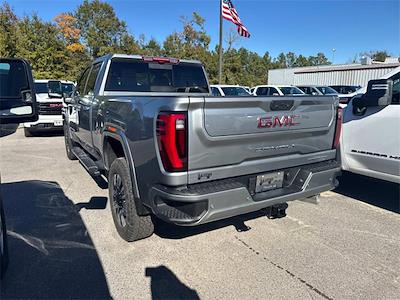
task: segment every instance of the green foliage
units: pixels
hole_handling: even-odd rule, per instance
[[[218,83],[218,59],[219,47],[210,50],[211,36],[205,31],[205,19],[194,11],[190,18],[182,17],[181,21],[182,25],[181,29],[170,34],[160,43],[153,38],[147,39],[142,33],[137,40],[128,32],[126,23],[118,18],[113,8],[109,3],[98,0],[84,0],[75,11],[62,13],[54,17],[54,22],[45,22],[35,15],[18,19],[8,4],[4,3],[0,8],[0,56],[23,57],[31,62],[35,78],[45,78],[77,80],[78,76],[92,59],[108,53],[118,53],[176,57],[183,59],[195,59],[201,61],[205,67],[211,83]],[[308,57],[291,52],[279,54],[276,58],[272,58],[268,52],[261,56],[242,47],[238,49],[234,47],[235,42],[240,38],[236,32],[232,32],[227,36],[226,45],[223,55],[223,84],[239,84],[251,86],[266,83],[268,70],[276,68],[299,67],[326,64],[331,64],[323,53]],[[383,53],[376,53],[376,56],[382,59]]]
[[[32,64],[33,73],[35,78],[61,78],[65,76],[67,69],[66,65],[67,61],[67,57],[64,44],[57,36],[57,28],[52,24],[47,22],[43,22],[36,14],[31,17],[25,17],[18,22],[18,31],[19,35],[17,41],[17,56],[27,59]]]
[[[94,58],[106,54],[120,48],[124,48],[123,42],[126,41],[127,30],[126,29],[126,23],[117,17],[113,8],[110,4],[97,0],[91,1],[85,0],[77,9],[74,15],[77,20],[77,28],[80,29],[81,36],[90,54]]]
[[[17,30],[17,23],[18,21],[16,16],[13,12],[10,6],[6,2],[0,8],[0,57],[12,57],[16,56]]]

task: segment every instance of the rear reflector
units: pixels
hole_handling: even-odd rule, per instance
[[[180,60],[175,58],[159,57],[155,57],[143,56],[142,58],[144,62],[152,62],[162,64],[179,64]]]
[[[187,122],[185,113],[164,112],[159,114],[157,118],[156,129],[157,138],[160,155],[164,169],[169,172],[187,171]]]
[[[340,142],[340,138],[342,129],[343,113],[343,109],[339,107],[337,110],[336,126],[335,131],[335,135],[333,144],[332,148],[335,149],[339,147]]]

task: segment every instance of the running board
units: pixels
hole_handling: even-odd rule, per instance
[[[83,150],[79,147],[73,147],[72,150],[73,154],[77,157],[80,162],[85,168],[89,173],[91,176],[96,177],[101,175],[100,171],[94,160]]]

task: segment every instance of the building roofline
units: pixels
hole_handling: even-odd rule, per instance
[[[400,63],[392,63],[388,64],[379,64],[363,65],[359,64],[355,65],[349,65],[327,66],[320,66],[305,68],[298,68],[300,69],[294,71],[294,74],[311,73],[329,72],[336,71],[344,71],[357,70],[376,69],[395,68],[400,66]]]

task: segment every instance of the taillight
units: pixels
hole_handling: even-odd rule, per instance
[[[164,169],[169,172],[187,171],[187,119],[185,113],[163,112],[157,116],[156,130],[159,150]]]
[[[343,113],[343,109],[339,107],[337,110],[336,126],[335,131],[335,135],[333,144],[332,148],[334,149],[338,148],[340,142],[340,138],[342,129]]]
[[[173,64],[179,64],[180,60],[175,58],[161,57],[156,57],[146,56],[142,56],[142,58],[144,62],[153,63],[166,64],[164,63]]]

